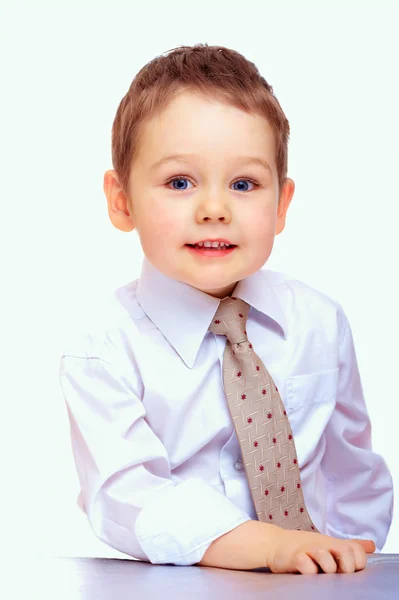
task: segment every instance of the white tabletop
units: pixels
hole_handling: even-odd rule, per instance
[[[126,600],[162,598],[162,600],[187,600],[193,598],[205,600],[275,598],[282,600],[308,600],[313,597],[319,600],[352,600],[356,598],[363,600],[380,598],[399,600],[399,554],[369,554],[366,569],[350,574],[335,573],[331,574],[319,573],[315,575],[289,574],[273,574],[266,568],[239,571],[194,565],[190,566],[158,565],[127,559],[52,557],[27,557],[25,562],[19,557],[10,560],[10,569],[6,569],[9,581],[1,575],[0,594],[2,600],[13,598],[32,600],[48,598],[75,600]]]

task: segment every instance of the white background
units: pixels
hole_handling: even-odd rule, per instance
[[[58,376],[61,352],[70,329],[85,324],[85,312],[101,311],[101,300],[118,287],[139,277],[143,254],[137,233],[121,233],[109,221],[102,185],[104,171],[111,167],[111,127],[118,105],[138,70],[154,57],[180,45],[202,43],[228,46],[255,63],[274,90],[291,125],[288,174],[297,184],[284,232],[276,237],[273,252],[265,267],[292,275],[340,301],[352,326],[362,381],[373,428],[373,448],[385,458],[397,486],[399,482],[398,451],[399,396],[396,381],[398,352],[398,245],[398,55],[398,3],[394,1],[269,1],[183,2],[58,1],[10,2],[2,0],[0,7],[1,119],[1,331],[1,499],[2,509],[1,547],[24,556],[32,552],[55,555],[127,557],[98,541],[76,503],[79,488],[70,445],[68,420]],[[394,519],[384,552],[399,552],[399,523],[397,500]]]

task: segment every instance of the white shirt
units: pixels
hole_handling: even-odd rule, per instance
[[[69,416],[73,454],[81,488],[78,501],[98,539],[127,555],[156,564],[192,565],[200,561],[212,541],[248,520],[257,519],[241,457],[241,453],[223,387],[222,364],[226,337],[208,331],[220,300],[161,273],[144,257],[141,276],[113,292],[102,323],[72,334],[60,360],[60,381]],[[306,507],[319,532],[340,538],[372,539],[378,552],[382,551],[391,525],[393,512],[393,481],[384,459],[372,451],[370,422],[363,393],[350,326],[340,304],[323,293],[280,272],[263,269],[238,282],[233,294],[250,304],[246,330],[255,352],[263,361],[278,388],[290,422],[294,438]]]

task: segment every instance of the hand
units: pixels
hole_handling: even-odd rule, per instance
[[[345,540],[317,533],[297,530],[287,530],[276,526],[276,530],[273,533],[273,543],[269,545],[269,549],[266,566],[270,568],[273,573],[289,573],[316,574],[320,571],[327,573],[351,573],[364,569],[367,563],[366,552],[371,553],[375,551],[375,543],[370,540]]]

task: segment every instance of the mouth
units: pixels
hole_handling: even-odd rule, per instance
[[[227,247],[223,248],[219,247],[216,248],[212,247],[207,247],[190,244],[186,244],[185,246],[190,251],[200,256],[209,257],[220,257],[227,256],[233,253],[237,246],[235,245],[231,245]]]

